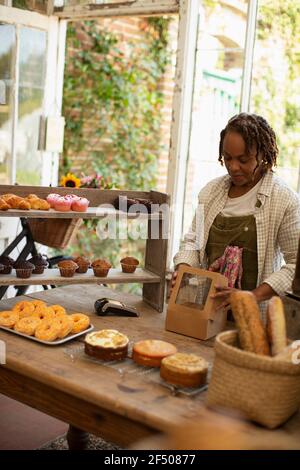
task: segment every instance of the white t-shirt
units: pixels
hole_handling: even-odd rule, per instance
[[[257,195],[262,182],[262,178],[254,187],[245,194],[239,197],[233,198],[228,197],[225,206],[220,214],[227,217],[242,216],[250,215],[254,214],[255,210],[255,206],[257,202]]]

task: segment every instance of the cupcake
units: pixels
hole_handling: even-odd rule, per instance
[[[89,205],[89,200],[85,198],[78,198],[78,199],[73,201],[72,204],[71,209],[74,211],[82,212],[86,212]]]
[[[78,264],[71,260],[63,260],[58,263],[59,270],[62,277],[73,277],[74,274],[78,267]]]
[[[111,268],[111,264],[107,261],[102,259],[96,259],[92,264],[93,272],[94,270],[94,275],[97,277],[106,277],[108,273],[110,268]]]
[[[122,267],[122,271],[125,273],[134,273],[139,263],[139,262],[136,258],[132,257],[126,257],[122,259],[121,260],[120,262]]]
[[[78,267],[76,271],[78,273],[86,273],[88,269],[90,266],[90,262],[87,258],[79,256],[80,257],[74,258],[74,262],[78,265]]]
[[[32,263],[35,267],[32,273],[35,274],[43,274],[45,268],[47,268],[49,263],[48,262],[45,258],[45,255],[37,254],[39,255],[34,256],[30,259],[28,261]]]
[[[69,198],[67,196],[65,197],[58,197],[54,202],[54,209],[62,212],[69,211],[71,210],[72,200],[73,199]]]
[[[47,202],[49,203],[51,208],[54,208],[56,200],[60,197],[59,194],[53,193],[49,194],[46,198]]]
[[[31,262],[24,260],[19,260],[14,263],[14,266],[13,266],[16,272],[16,276],[19,278],[26,279],[30,277],[32,273],[35,268],[34,264],[31,263]]]
[[[0,272],[0,274],[10,274],[12,270],[13,264],[14,266],[14,261],[11,257],[2,255],[4,256],[0,256],[0,263],[3,267],[3,268]]]

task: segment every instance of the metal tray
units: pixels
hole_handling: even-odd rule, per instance
[[[65,338],[53,341],[46,341],[40,340],[37,338],[33,336],[31,336],[18,332],[13,329],[2,326],[0,326],[0,330],[1,329],[5,331],[10,332],[16,335],[21,336],[27,339],[32,340],[39,343],[51,346],[54,346],[63,344],[69,341],[87,333],[88,333],[93,330],[94,326],[90,325],[87,329],[81,332],[71,335],[66,336]]]

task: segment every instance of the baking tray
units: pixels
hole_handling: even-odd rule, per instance
[[[52,346],[60,345],[65,343],[92,331],[94,327],[93,325],[90,325],[87,329],[81,332],[71,335],[66,336],[65,338],[53,341],[46,341],[40,340],[37,338],[33,336],[31,336],[18,332],[13,329],[2,326],[0,326],[0,329],[14,334],[39,343],[47,345]]]

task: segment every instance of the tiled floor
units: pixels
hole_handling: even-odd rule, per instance
[[[68,428],[67,424],[46,415],[34,409],[15,401],[0,394],[0,450],[28,450],[35,449],[47,442],[66,432]]]

